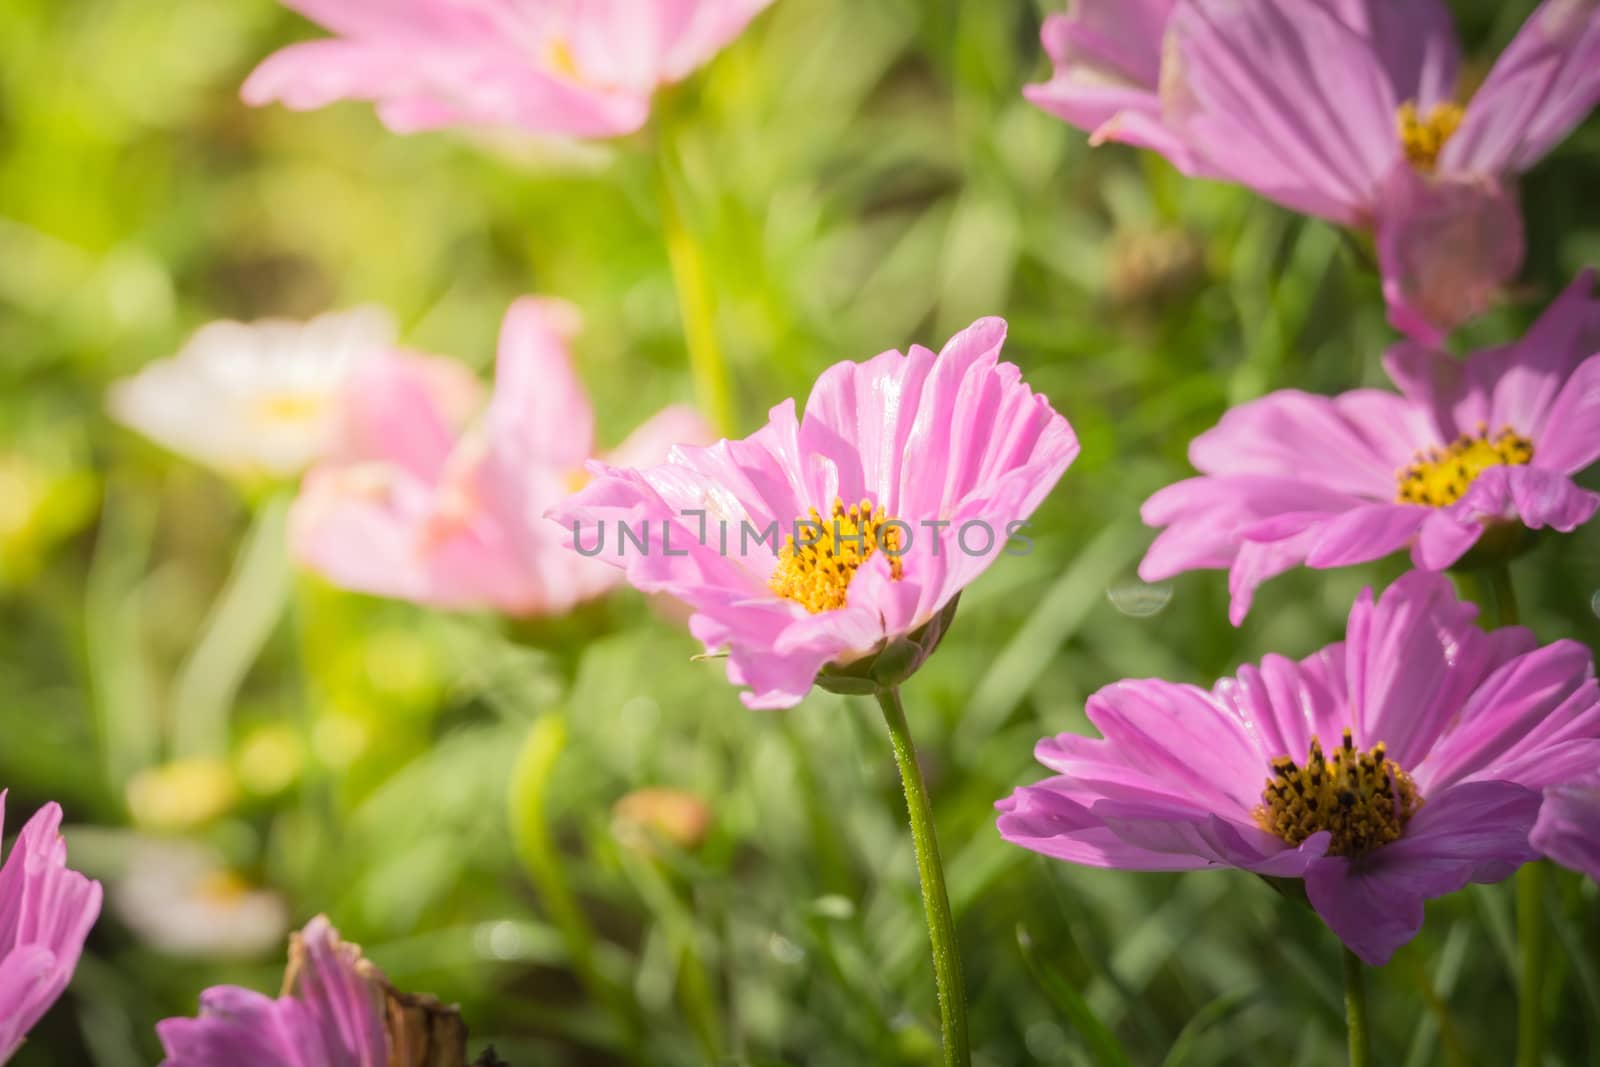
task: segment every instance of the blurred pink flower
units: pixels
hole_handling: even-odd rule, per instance
[[[1148,582],[1197,568],[1229,568],[1233,623],[1242,622],[1258,584],[1296,565],[1329,568],[1375,560],[1409,545],[1415,566],[1437,571],[1455,564],[1491,530],[1514,542],[1515,525],[1571,531],[1595,515],[1600,495],[1579,487],[1571,478],[1600,458],[1600,303],[1589,298],[1594,276],[1586,271],[1557,299],[1519,342],[1460,358],[1407,342],[1390,350],[1384,364],[1402,395],[1364,388],[1329,398],[1286,389],[1239,406],[1190,444],[1189,458],[1202,475],[1165,487],[1146,501],[1141,514],[1147,524],[1165,528],[1145,555],[1138,572]]]
[[[399,134],[455,126],[516,128],[537,134],[593,138],[627,134],[645,124],[656,89],[685,78],[730,42],[772,0],[476,0],[470,4],[436,0],[283,0],[284,4],[329,29],[335,37],[290,46],[265,60],[248,78],[241,93],[252,106],[278,101],[295,110],[312,110],[346,98],[374,101],[381,121]]]
[[[1420,340],[1434,344],[1455,325],[1481,312],[1521,264],[1523,236],[1513,188],[1515,177],[1535,165],[1600,99],[1600,4],[1593,0],[1547,0],[1535,11],[1469,101],[1460,90],[1458,44],[1443,0],[1280,0],[1077,0],[1069,13],[1048,18],[1041,37],[1055,67],[1051,80],[1025,89],[1029,101],[1092,133],[1092,142],[1120,141],[1156,150],[1186,174],[1240,183],[1288,207],[1359,229],[1374,229],[1392,324]]]
[[[441,1063],[465,1063],[466,1028],[453,1008],[442,1007],[433,997],[400,993],[389,986],[382,973],[362,956],[360,947],[343,941],[326,917],[318,915],[293,937],[281,995],[277,999],[237,986],[214,986],[201,993],[198,1018],[166,1018],[155,1027],[165,1054],[162,1067],[381,1067],[422,1062],[422,1049],[403,1047],[407,1041],[425,1041]]]
[[[99,915],[102,895],[101,885],[66,867],[66,845],[59,832],[62,809],[52,801],[38,810],[23,828],[0,870],[0,1064],[17,1052],[27,1034],[65,990],[79,960],[87,934]],[[3,822],[4,792],[0,792],[0,818]]]
[[[885,653],[907,671],[932,649],[960,590],[987,568],[1077,455],[1078,443],[1068,423],[1025,385],[1016,366],[998,361],[1006,329],[1000,319],[984,319],[952,338],[939,355],[917,345],[906,355],[890,350],[864,363],[842,362],[823,372],[798,420],[793,399],[772,408],[768,424],[749,437],[703,448],[675,447],[662,465],[635,469],[593,463],[594,481],[550,513],[563,526],[567,543],[625,570],[640,590],[668,593],[693,607],[690,629],[709,651],[727,649],[729,681],[748,688],[743,702],[757,708],[791,707],[804,696],[823,669],[847,669]],[[642,549],[624,539],[623,526],[645,541]]]
[[[1476,607],[1458,601],[1444,576],[1411,571],[1376,601],[1365,591],[1351,610],[1346,639],[1298,662],[1273,655],[1208,689],[1156,680],[1129,680],[1104,688],[1090,698],[1086,712],[1102,738],[1065,734],[1039,742],[1035,756],[1058,776],[1018,789],[1000,804],[999,831],[1006,840],[1054,858],[1095,867],[1164,871],[1233,867],[1279,879],[1302,879],[1309,902],[1338,937],[1368,964],[1381,965],[1421,928],[1424,902],[1476,882],[1498,882],[1538,855],[1529,842],[1544,787],[1589,773],[1600,758],[1600,698],[1588,649],[1572,640],[1539,647],[1533,633],[1517,626],[1486,633],[1475,626]]]
[[[1533,846],[1553,860],[1600,882],[1600,770],[1581,781],[1553,786],[1548,789],[1531,837]]]
[[[584,463],[595,455],[593,410],[571,363],[567,342],[578,326],[577,310],[562,302],[528,298],[513,304],[502,327],[494,392],[478,427],[460,435],[415,361],[380,360],[361,367],[346,393],[344,449],[307,475],[291,515],[292,547],[299,561],[343,588],[446,608],[489,608],[520,616],[560,614],[620,583],[615,570],[563,552],[560,534],[541,515],[585,480]],[[691,409],[669,406],[642,425],[610,457],[621,464],[658,461],[672,444],[710,441],[712,433]]]

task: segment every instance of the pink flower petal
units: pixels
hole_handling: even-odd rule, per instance
[[[1576,474],[1600,459],[1600,352],[1586,359],[1566,381],[1550,406],[1536,448],[1534,462],[1538,467],[1569,475]]]
[[[1457,89],[1459,58],[1453,23],[1448,7],[1440,0],[1414,0],[1398,4],[1383,0],[1332,0],[1331,7],[1338,12],[1348,26],[1362,34],[1381,62],[1399,101],[1414,101],[1423,112],[1435,104],[1452,100]]]
[[[1551,409],[1562,389],[1583,361],[1600,350],[1600,302],[1593,299],[1594,272],[1581,271],[1517,342],[1471,354],[1465,362],[1446,352],[1409,343],[1398,344],[1385,355],[1385,366],[1394,382],[1412,402],[1434,413],[1443,443],[1464,433],[1495,432],[1508,427],[1537,442],[1542,439]]]
[[[1564,533],[1572,531],[1592,518],[1600,501],[1600,494],[1579,488],[1566,474],[1533,466],[1498,466],[1488,468],[1478,475],[1461,499],[1440,512],[1436,520],[1443,527],[1445,518],[1453,520],[1457,526],[1480,531],[1485,521],[1515,520],[1532,529],[1550,527]],[[1426,557],[1433,560],[1446,558],[1443,552]]]
[[[1228,0],[1193,0],[1178,7],[1171,24],[1173,53],[1162,79],[1168,119],[1218,175],[1239,182],[1291,208],[1350,225],[1362,224],[1400,150],[1392,125],[1400,101],[1369,41],[1318,0],[1281,0],[1272,4],[1241,4]]]
[[[1424,901],[1453,892],[1472,882],[1493,882],[1505,879],[1521,864],[1537,857],[1526,839],[1539,809],[1540,794],[1508,782],[1481,782],[1465,785],[1429,800],[1410,822],[1404,838],[1359,859],[1329,857],[1312,865],[1303,876],[1311,905],[1341,940],[1368,965],[1383,966],[1422,926]]]
[[[1514,193],[1498,180],[1474,174],[1455,178],[1428,178],[1405,163],[1396,166],[1384,187],[1376,228],[1376,245],[1391,326],[1422,343],[1436,346],[1459,324],[1484,313],[1520,266],[1524,255],[1523,224]]]
[[[1590,0],[1547,0],[1531,15],[1473,96],[1460,127],[1441,152],[1439,166],[1452,172],[1515,173],[1529,169],[1578,124],[1600,99],[1600,9]]]
[[[1425,791],[1476,779],[1512,780],[1535,789],[1569,779],[1563,762],[1580,753],[1570,750],[1559,760],[1553,755],[1556,747],[1577,742],[1596,747],[1595,732],[1600,725],[1600,691],[1596,687],[1590,650],[1574,641],[1561,641],[1506,661],[1472,692],[1468,700],[1459,702],[1461,725],[1437,743],[1424,761],[1415,765],[1416,780]],[[1531,636],[1523,632],[1525,643],[1531,644]]]
[[[1161,60],[1160,43],[1176,0],[1091,0],[1075,5],[1070,12],[1047,17],[1040,36],[1054,68],[1048,82],[1026,86],[1023,95],[1032,103],[1083,130],[1117,140],[1110,129],[1125,125],[1131,112],[1138,115],[1159,131],[1161,103],[1157,92]],[[1181,152],[1174,139],[1173,148]]]
[[[1527,651],[1534,643],[1529,631],[1513,628],[1487,636],[1475,624],[1477,607],[1458,599],[1449,580],[1441,575],[1413,570],[1395,581],[1375,603],[1368,592],[1353,606],[1347,632],[1348,695],[1354,710],[1353,728],[1357,747],[1366,748],[1382,742],[1402,768],[1414,770],[1457,717],[1464,702],[1490,672],[1508,658]]]
[[[1397,504],[1371,504],[1352,509],[1323,523],[1306,559],[1307,565],[1316,568],[1332,568],[1380,559],[1407,546],[1418,532],[1427,516],[1427,509],[1415,505]]]
[[[326,0],[292,0],[291,5],[341,36],[295,45],[268,58],[248,79],[241,94],[252,105],[278,101],[294,109],[312,109],[346,98],[373,101],[383,121],[399,133],[449,126],[493,126],[555,136],[606,137],[634,132],[645,122],[657,86],[687,77],[736,36],[770,0],[631,0],[529,8],[503,4],[375,3],[364,0],[339,5]]]
[[[1554,861],[1585,874],[1592,879],[1600,881],[1600,774],[1584,782],[1555,786],[1548,789],[1531,837],[1532,845]]]
[[[0,990],[0,1060],[10,1057],[28,1032],[67,987],[82,952],[84,942],[101,909],[102,886],[66,866],[66,845],[60,834],[62,811],[53,801],[40,808],[22,828],[0,868]],[[0,811],[6,795],[0,791]]]

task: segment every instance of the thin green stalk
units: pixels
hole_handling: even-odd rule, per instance
[[[286,529],[290,500],[285,494],[267,498],[259,507],[233,571],[206,620],[203,631],[175,681],[172,716],[172,748],[177,757],[224,757],[228,748],[231,716],[237,692],[288,607],[292,571],[288,562]]]
[[[1347,948],[1342,948],[1343,962],[1348,1051],[1350,1067],[1367,1067],[1371,1062],[1370,1036],[1365,985],[1364,966],[1360,959]]]
[[[1543,1013],[1547,934],[1543,902],[1547,871],[1545,861],[1535,861],[1518,870],[1515,880],[1518,959],[1518,1024],[1517,1067],[1539,1067],[1543,1060],[1544,1030]],[[1486,620],[1495,627],[1518,624],[1520,616],[1515,592],[1507,565],[1502,564],[1485,569],[1482,573]]]
[[[1518,605],[1508,566],[1501,564],[1487,569],[1484,573],[1488,597],[1491,603],[1485,606],[1491,622],[1496,627],[1519,625],[1520,617]]]
[[[514,768],[508,793],[509,819],[516,853],[538,891],[554,925],[561,933],[576,977],[596,1003],[608,1006],[619,1025],[622,1041],[636,1064],[646,1062],[641,1023],[628,995],[601,974],[596,962],[596,937],[564,877],[561,859],[550,834],[545,809],[547,788],[556,763],[566,744],[566,721],[559,713],[544,714],[533,723]]]
[[[1540,1067],[1543,1061],[1544,1027],[1543,1013],[1546,934],[1543,902],[1548,866],[1545,861],[1539,860],[1525,865],[1518,871],[1515,879],[1519,960],[1518,1040],[1517,1067]]]
[[[876,695],[884,715],[906,797],[934,963],[944,1049],[944,1061],[947,1067],[970,1067],[971,1062],[963,978],[955,928],[944,877],[929,794],[917,761],[910,731],[897,687],[879,689]]]
[[[697,403],[719,433],[728,436],[733,428],[729,375],[717,337],[714,298],[703,253],[685,221],[679,198],[679,184],[674,173],[674,144],[669,132],[665,132],[656,145],[659,210],[676,291]]]

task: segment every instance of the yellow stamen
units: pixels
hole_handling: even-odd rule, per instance
[[[1328,851],[1331,855],[1358,856],[1399,839],[1411,817],[1424,803],[1409,775],[1385,755],[1385,745],[1381,742],[1364,753],[1355,749],[1350,728],[1344,729],[1341,746],[1327,758],[1317,738],[1312,737],[1306,765],[1302,767],[1286,756],[1272,760],[1272,770],[1254,814],[1258,826],[1295,846],[1321,830],[1332,835]]]
[[[1432,448],[1418,453],[1412,464],[1397,473],[1398,487],[1397,502],[1442,507],[1458,501],[1482,471],[1495,465],[1517,466],[1529,464],[1533,456],[1533,443],[1507,427],[1491,438],[1481,425],[1477,434],[1459,437],[1446,448]]]
[[[901,528],[867,498],[847,510],[841,500],[836,499],[829,519],[825,520],[813,507],[808,520],[799,521],[800,543],[791,535],[778,555],[778,565],[768,583],[778,595],[798,602],[813,614],[841,608],[847,604],[847,588],[856,571],[880,548],[890,557],[891,578],[898,580],[902,577]]]
[[[1450,102],[1433,104],[1424,115],[1413,100],[1400,105],[1396,115],[1397,134],[1407,158],[1416,169],[1425,173],[1431,173],[1444,146],[1460,126],[1464,113],[1460,105]]]

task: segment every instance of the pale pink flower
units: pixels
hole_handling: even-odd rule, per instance
[[[290,46],[265,60],[242,87],[245,101],[255,106],[275,101],[297,110],[310,110],[347,98],[374,101],[381,121],[399,133],[457,126],[516,128],[530,133],[588,138],[616,136],[638,130],[648,118],[653,94],[661,87],[684,79],[728,44],[771,0],[372,0],[283,0],[284,4],[325,27],[336,36]]]
[[[1028,100],[1105,141],[1122,141],[1156,150],[1189,175],[1238,182],[1286,206],[1345,226],[1373,230],[1393,325],[1432,344],[1455,325],[1482,311],[1521,264],[1524,233],[1514,197],[1515,179],[1550,151],[1600,101],[1600,4],[1593,0],[1545,0],[1469,99],[1460,90],[1458,43],[1443,0],[1076,0],[1067,14],[1049,17],[1041,35],[1055,67],[1051,80],[1025,89]]]
[[[577,311],[563,302],[528,298],[513,304],[502,327],[494,392],[477,427],[460,434],[413,361],[385,360],[363,366],[345,394],[345,448],[306,477],[290,518],[293,552],[303,564],[346,589],[448,608],[490,608],[516,616],[559,614],[618,585],[619,575],[601,564],[574,558],[541,514],[585,481],[584,464],[596,455],[593,408],[572,364],[567,342],[577,327]],[[709,441],[712,433],[691,409],[672,405],[642,424],[610,457],[620,463],[653,463],[673,444]]]
[[[75,970],[87,935],[100,913],[102,894],[101,885],[66,867],[66,845],[59,832],[62,810],[54,802],[46,804],[25,824],[0,870],[0,1064],[16,1053],[29,1031],[64,992]],[[0,791],[0,816],[2,820],[5,794]]]
[[[751,708],[792,707],[816,682],[856,692],[902,680],[937,644],[961,590],[990,565],[1076,457],[1079,445],[1067,421],[1022,382],[1018,367],[998,361],[1006,324],[991,317],[956,334],[938,355],[925,348],[885,352],[863,363],[841,362],[821,374],[799,419],[792,398],[771,409],[768,424],[747,438],[673,449],[662,464],[633,469],[620,464],[591,464],[593,482],[551,511],[570,545],[625,570],[640,590],[670,594],[694,608],[689,627],[709,652],[727,651],[727,675]]]

